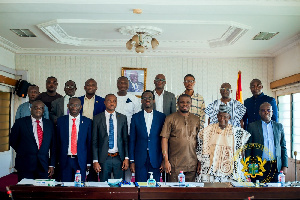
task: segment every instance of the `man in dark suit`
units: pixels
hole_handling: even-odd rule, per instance
[[[262,160],[266,160],[266,164],[264,164],[264,169],[266,170],[263,174],[263,176],[257,176],[257,179],[263,182],[278,182],[278,175],[281,170],[285,175],[287,172],[288,160],[284,130],[282,124],[276,122],[271,119],[273,113],[271,103],[265,102],[260,105],[259,113],[261,120],[259,120],[249,124],[248,132],[252,135],[251,136],[248,141],[249,144],[254,143],[258,144],[249,151],[246,151],[246,158],[250,152],[252,159],[256,159],[256,156],[260,157]]]
[[[16,120],[11,130],[9,141],[10,145],[16,152],[15,168],[18,170],[18,181],[22,180],[23,178],[27,178],[32,179],[41,178],[45,179],[53,175],[54,171],[55,157],[55,146],[54,131],[52,122],[48,119],[42,118],[44,110],[44,103],[39,100],[32,102],[31,112],[31,116],[26,117],[22,118]],[[49,149],[50,151],[50,160],[49,157]]]
[[[76,83],[74,81],[70,80],[65,83],[65,85],[64,90],[66,95],[65,96],[55,100],[51,103],[51,107],[50,118],[53,122],[55,125],[57,122],[57,118],[58,118],[64,115],[68,115],[69,113],[69,111],[67,105],[69,101],[70,98],[74,96],[77,89],[76,87]]]
[[[146,90],[142,95],[142,101],[143,110],[137,113],[132,116],[130,131],[129,155],[130,161],[130,168],[133,174],[135,172],[135,177],[137,182],[146,182],[150,175],[148,172],[153,172],[153,176],[156,181],[159,182],[160,176],[160,171],[163,168],[162,163],[161,138],[160,135],[164,122],[166,115],[153,109],[154,99],[155,97],[152,91]]]
[[[104,102],[104,98],[103,98],[99,96],[95,95],[97,88],[97,82],[93,79],[88,79],[85,83],[84,90],[86,91],[86,95],[79,97],[80,101],[81,99],[81,104],[83,108],[81,109],[80,114],[89,118],[93,120],[93,116],[94,116],[102,112],[104,112],[105,108]]]
[[[105,104],[106,108],[105,112],[100,113],[94,117],[93,126],[92,138],[93,160],[93,166],[94,170],[98,173],[100,172],[100,181],[107,181],[111,177],[111,173],[113,173],[114,178],[118,179],[120,178],[124,178],[124,174],[123,171],[127,170],[129,165],[128,150],[128,131],[127,120],[126,116],[114,111],[117,105],[117,100],[116,96],[112,94],[108,94],[105,98]]]
[[[157,74],[154,81],[155,86],[155,90],[153,91],[156,99],[153,106],[153,109],[163,113],[167,116],[175,112],[176,112],[176,99],[174,94],[165,90],[164,89],[166,83],[166,79],[164,75],[162,74]]]
[[[74,176],[77,170],[80,170],[81,175],[82,179],[81,180],[85,181],[86,174],[86,170],[90,168],[92,160],[91,147],[91,137],[92,121],[89,119],[79,114],[82,107],[79,98],[71,98],[68,104],[68,108],[70,112],[69,115],[65,115],[57,119],[57,146],[59,159],[59,163],[61,168],[61,181],[66,182],[70,182],[74,180]]]
[[[129,83],[128,92],[143,92],[144,90],[144,84],[143,82],[139,82],[138,79],[138,72],[136,71],[132,71],[130,74],[129,79],[130,77]]]

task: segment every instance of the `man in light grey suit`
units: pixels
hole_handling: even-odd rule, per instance
[[[70,80],[65,83],[65,85],[64,90],[66,95],[63,97],[52,101],[51,106],[50,116],[50,120],[56,125],[57,121],[57,117],[58,118],[64,115],[68,115],[69,113],[67,105],[69,103],[69,99],[74,96],[77,89],[76,87],[76,83],[74,81]]]
[[[100,181],[105,182],[111,177],[111,173],[113,173],[114,178],[118,179],[120,178],[124,178],[124,171],[128,169],[129,165],[128,150],[128,129],[127,120],[126,116],[115,111],[117,104],[117,97],[113,94],[106,95],[104,103],[106,107],[105,111],[95,116],[93,122],[92,142],[93,160],[93,166],[94,170],[98,173],[100,172]]]
[[[281,170],[285,175],[287,172],[288,160],[284,130],[282,124],[276,122],[271,120],[272,114],[273,114],[272,107],[267,101],[260,105],[259,113],[261,120],[256,121],[249,124],[248,131],[251,135],[247,143],[256,143],[255,147],[252,147],[250,151],[251,159],[256,159],[254,158],[260,157],[263,161],[266,160],[266,162],[263,167],[266,170],[263,174],[263,176],[256,176],[256,180],[260,180],[262,182],[278,182],[278,175]],[[246,156],[247,158],[247,151]]]
[[[157,74],[154,81],[155,86],[155,90],[153,91],[155,96],[155,101],[153,109],[163,113],[167,116],[175,112],[176,112],[176,99],[174,94],[165,90],[164,89],[166,83],[166,79],[164,75],[162,74]]]

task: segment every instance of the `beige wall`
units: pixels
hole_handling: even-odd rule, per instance
[[[53,76],[57,77],[59,83],[58,88],[58,93],[64,95],[63,88],[66,81],[71,79],[76,82],[78,90],[75,96],[80,96],[85,93],[83,87],[85,81],[89,78],[94,78],[98,83],[98,89],[97,94],[103,96],[109,93],[117,92],[116,81],[121,74],[121,67],[130,67],[147,68],[147,89],[154,89],[153,81],[156,74],[161,73],[165,74],[167,80],[166,89],[178,95],[184,91],[183,78],[187,73],[192,73],[196,79],[195,91],[202,94],[207,104],[220,97],[219,91],[220,85],[224,82],[230,82],[235,92],[238,71],[242,70],[242,83],[244,99],[251,96],[249,88],[249,83],[253,78],[257,78],[261,79],[264,85],[264,92],[269,95],[274,96],[269,88],[269,84],[273,79],[273,58],[249,58],[211,59],[197,58],[175,57],[133,57],[111,56],[72,56],[20,55],[16,55],[16,70],[28,70],[28,82],[40,85],[40,91],[45,91],[45,81],[48,76]],[[235,93],[231,96],[235,98]]]
[[[297,45],[286,52],[283,53],[274,58],[274,80],[278,80],[292,75],[300,73],[300,44]]]

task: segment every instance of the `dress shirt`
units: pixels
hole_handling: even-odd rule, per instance
[[[269,122],[268,124],[263,121],[262,122],[262,126],[264,142],[264,150],[262,155],[262,159],[266,159],[267,161],[271,161],[276,159],[275,157],[276,155],[274,141],[274,136],[273,131],[272,122]]]
[[[147,113],[144,109],[144,116],[147,129],[148,137],[149,137],[151,129],[153,118],[153,110],[149,113]]]
[[[68,115],[67,111],[68,109],[67,105],[69,104],[69,101],[71,97],[67,95],[65,95],[64,100],[64,115]]]
[[[271,118],[273,121],[278,122],[278,112],[276,102],[274,98],[266,95],[263,93],[262,93],[255,98],[254,96],[248,98],[244,101],[244,105],[246,108],[246,113],[244,117],[244,129],[246,130],[248,129],[248,125],[251,123],[261,119],[259,113],[259,109],[261,104],[265,102],[267,102],[271,104],[273,112],[273,114]]]
[[[74,117],[69,114],[69,144],[68,151],[68,155],[74,155],[71,152],[71,138],[72,132],[73,120],[72,120]],[[76,117],[75,118],[77,120],[75,120],[77,135],[77,142],[78,140],[78,136],[80,121],[80,114]],[[75,155],[77,155],[76,153]]]
[[[109,124],[110,114],[112,114],[113,123],[114,127],[114,146],[113,148],[108,150],[108,153],[114,153],[118,152],[117,139],[117,125],[116,112],[110,113],[108,113],[105,109],[105,115],[106,119],[107,131],[109,137]]]
[[[95,95],[90,99],[88,99],[85,95],[84,100],[83,108],[82,115],[92,120],[93,120],[93,115],[95,100]]]
[[[34,136],[37,146],[39,146],[39,143],[37,131],[37,124],[36,120],[38,119],[36,119],[31,116],[33,129]],[[43,123],[42,118],[38,120],[41,121],[39,123],[43,131]]]
[[[163,103],[164,89],[163,92],[160,94],[162,95],[158,95],[156,92],[156,90],[154,90],[155,100],[156,110],[160,112],[164,113],[163,110]]]

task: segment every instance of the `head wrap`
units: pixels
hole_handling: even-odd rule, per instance
[[[222,104],[219,106],[219,112],[222,113],[226,113],[230,114],[231,110],[231,108],[229,106]]]

